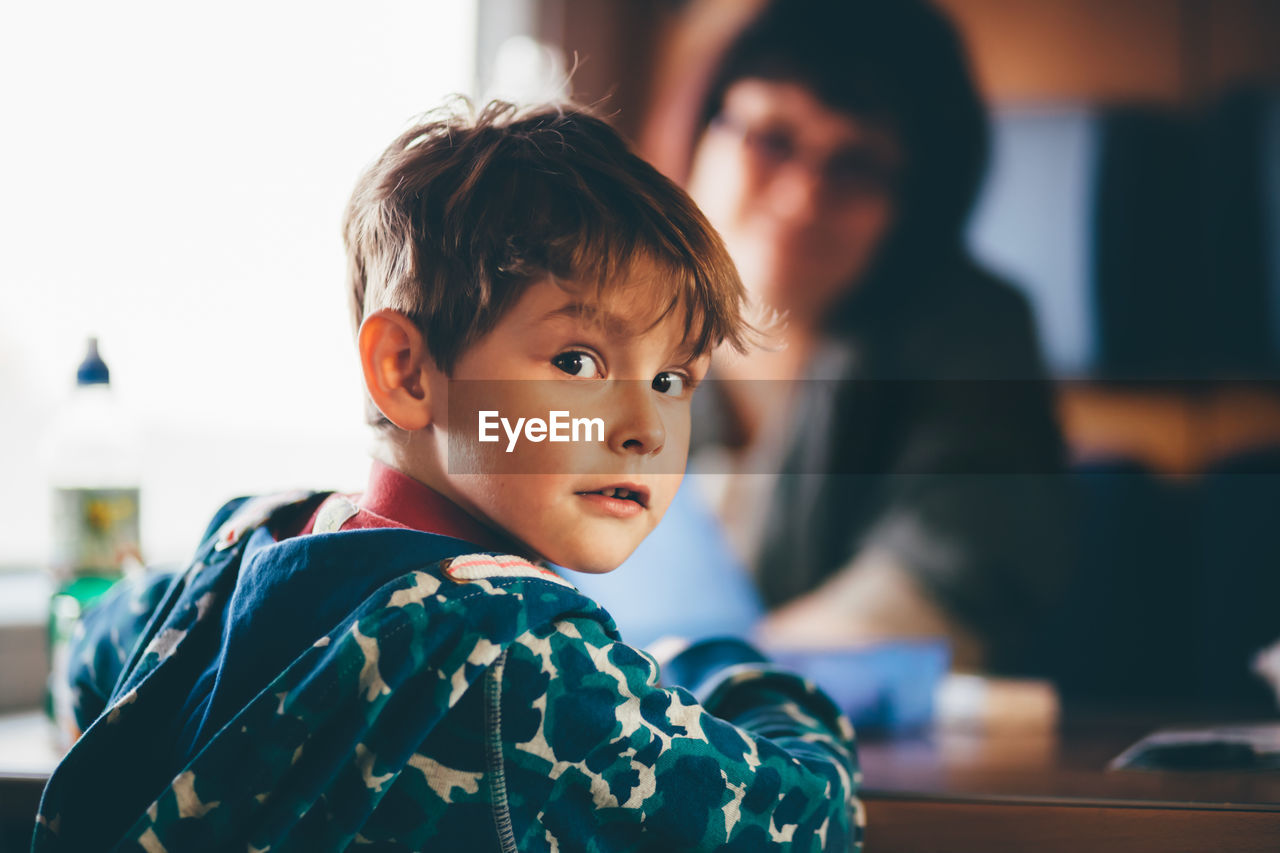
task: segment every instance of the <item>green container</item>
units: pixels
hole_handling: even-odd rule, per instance
[[[82,613],[113,586],[119,579],[119,575],[89,575],[73,579],[50,597],[48,632],[51,665],[46,691],[45,710],[50,719],[58,725],[60,735],[71,735],[74,718],[74,700],[68,680],[70,644]],[[63,745],[69,746],[70,737]]]

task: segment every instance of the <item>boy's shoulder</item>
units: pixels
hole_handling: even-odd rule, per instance
[[[295,608],[304,601],[328,599],[332,605],[321,607],[329,624],[311,626],[322,633],[338,631],[343,623],[352,622],[356,630],[427,630],[420,622],[430,613],[432,633],[439,635],[449,616],[462,621],[470,635],[520,633],[565,611],[599,610],[569,582],[546,567],[516,555],[480,550],[475,544],[444,535],[399,528],[381,528],[340,531],[343,517],[354,509],[349,501],[333,494],[298,492],[248,500],[235,507],[201,546],[206,566],[233,576],[223,580],[232,597],[252,595],[251,612],[273,597],[280,608]],[[271,532],[290,523],[290,518],[314,512],[316,534],[277,541]],[[192,595],[199,595],[207,582],[193,584]]]
[[[291,801],[290,771],[304,748],[321,777],[365,772],[351,758],[354,743],[332,733],[349,732],[373,755],[406,756],[419,746],[480,677],[516,639],[570,613],[599,621],[612,633],[612,621],[595,604],[550,570],[517,556],[474,551],[474,545],[413,530],[363,530],[298,538],[294,550],[273,548],[268,530],[281,514],[315,509],[323,493],[293,493],[235,502],[218,512],[191,566],[166,582],[152,612],[134,615],[135,601],[124,599],[93,616],[93,631],[110,637],[115,616],[137,616],[146,623],[95,721],[55,774],[41,809],[49,831],[62,816],[60,844],[46,831],[47,849],[87,849],[104,840],[97,831],[137,838],[162,829],[168,813],[182,814],[184,790],[178,782],[198,780],[201,799],[222,802],[226,810],[205,828],[231,839],[254,815],[261,817]],[[263,678],[226,710],[227,722],[181,767],[173,768],[158,755],[153,766],[137,758],[171,723],[209,668],[212,649],[219,656],[219,682],[262,669]],[[306,583],[324,587],[327,578],[365,578],[365,588],[321,619],[297,617],[308,633],[295,648],[272,648],[281,613],[308,610],[287,586],[273,593],[261,586],[267,575],[286,578],[304,559],[318,574]],[[109,809],[93,806],[89,788],[105,767],[135,765],[138,783],[118,790]],[[278,570],[247,582],[243,575],[276,552]],[[264,632],[244,634],[235,620],[245,611],[256,612]],[[275,804],[257,799],[264,789],[290,793]],[[252,601],[237,601],[250,585],[264,595]],[[137,817],[132,828],[119,822],[128,814]],[[68,823],[102,830],[68,831]],[[175,780],[154,803],[155,792]],[[331,590],[329,598],[342,599],[342,590]]]
[[[412,580],[420,590],[430,587],[441,602],[452,597],[441,581],[451,581],[454,588],[498,594],[508,594],[508,587],[523,581],[536,581],[557,586],[577,595],[577,587],[549,568],[514,554],[483,550],[480,546],[441,534],[398,528],[342,530],[343,522],[357,511],[353,502],[336,493],[297,491],[266,496],[234,499],[221,508],[207,527],[189,574],[194,575],[216,564],[219,568],[234,564],[237,572],[244,571],[245,558],[256,556],[264,545],[278,545],[273,535],[300,517],[313,516],[312,534],[344,532],[353,535],[340,537],[308,536],[288,540],[271,567],[275,571],[295,563],[316,561],[318,554],[329,560],[372,556],[374,562],[392,560],[392,569],[364,573],[376,578]],[[409,600],[420,603],[426,599],[407,597],[392,589],[385,604],[398,607]],[[255,532],[266,534],[255,543]]]

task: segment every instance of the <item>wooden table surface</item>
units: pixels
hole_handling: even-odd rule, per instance
[[[917,738],[866,739],[860,745],[868,823],[868,851],[1138,851],[1280,851],[1280,772],[1166,772],[1106,770],[1109,761],[1142,737],[1163,725],[1244,721],[1222,716],[1199,719],[1185,714],[1093,712],[1069,717],[1058,730],[1047,732],[933,732]]]
[[[1185,714],[1110,712],[1072,716],[1054,732],[933,732],[919,737],[862,740],[863,796],[868,818],[867,850],[871,853],[891,851],[963,853],[967,851],[1127,851],[1280,851],[1280,772],[1253,773],[1106,771],[1107,762],[1158,726],[1196,721]],[[44,779],[57,759],[39,714],[0,717],[0,851],[23,850]],[[1200,722],[1237,722],[1242,720],[1217,714]]]

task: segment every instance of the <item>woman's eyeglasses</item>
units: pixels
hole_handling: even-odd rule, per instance
[[[830,152],[812,150],[806,151],[799,143],[794,132],[784,127],[755,127],[722,114],[713,119],[712,126],[717,130],[737,135],[748,154],[763,166],[773,168],[791,164],[803,166],[819,177],[823,191],[834,199],[843,200],[891,194],[897,189],[900,169],[885,153],[868,144],[843,145]]]

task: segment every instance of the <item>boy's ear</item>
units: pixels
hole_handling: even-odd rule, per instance
[[[399,428],[408,431],[421,430],[432,423],[428,374],[435,367],[421,332],[412,321],[402,313],[389,309],[382,309],[365,317],[358,332],[357,342],[365,384],[371,399],[384,416]]]

